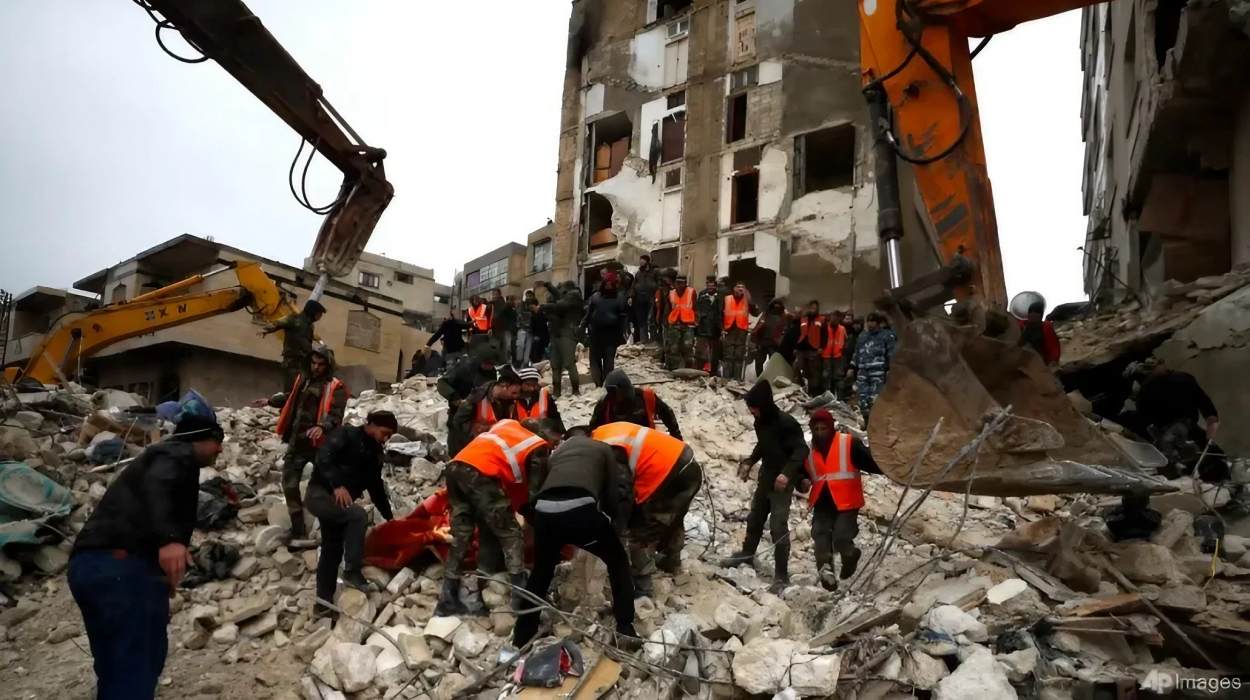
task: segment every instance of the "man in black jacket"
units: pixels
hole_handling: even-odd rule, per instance
[[[635,275],[632,290],[632,307],[634,330],[634,341],[638,343],[647,343],[651,341],[651,330],[655,308],[655,295],[659,282],[657,269],[651,265],[650,255],[641,255],[639,268]]]
[[[757,444],[751,455],[740,463],[738,474],[744,480],[748,479],[753,465],[762,460],[747,522],[746,536],[742,549],[721,562],[721,566],[732,567],[753,562],[767,519],[774,546],[775,572],[773,592],[778,594],[789,583],[788,562],[790,551],[788,520],[794,489],[802,473],[808,450],[802,429],[794,418],[782,412],[773,401],[771,386],[765,381],[760,381],[746,394],[745,401],[755,420]]]
[[[695,302],[696,325],[694,330],[695,340],[694,348],[695,356],[695,367],[706,371],[712,375],[716,375],[719,361],[724,307],[722,299],[723,295],[719,293],[716,276],[710,275],[706,277],[705,287],[697,296]]]
[[[196,521],[200,469],[215,463],[224,435],[214,418],[189,414],[178,421],[173,437],[149,447],[114,480],[76,539],[68,570],[69,588],[81,612],[91,648],[97,680],[97,697],[101,700],[129,700],[154,697],[167,653],[166,627],[169,617],[169,596],[181,580],[191,559],[187,550]]]
[[[535,551],[534,566],[525,588],[535,596],[545,598],[564,545],[574,545],[597,557],[607,565],[613,600],[613,611],[619,637],[634,637],[634,589],[630,569],[630,561],[622,542],[634,498],[633,478],[623,454],[618,454],[609,445],[590,438],[585,429],[575,429],[550,455],[547,473],[534,498],[532,518]],[[539,610],[520,615],[515,625],[513,643],[519,648],[535,636],[539,621]]]
[[[590,369],[592,380],[596,386],[602,386],[605,378],[614,368],[615,358],[619,345],[623,343],[628,333],[629,317],[625,298],[617,289],[618,277],[616,271],[608,270],[603,275],[599,290],[590,297],[582,324],[589,341]]]
[[[354,503],[366,490],[380,514],[389,522],[393,515],[382,477],[382,447],[398,429],[396,417],[388,411],[377,411],[368,415],[364,426],[343,426],[332,433],[327,441],[318,451],[305,499],[308,510],[321,522],[322,538],[316,575],[316,593],[319,600],[333,602],[340,560],[344,563],[342,578],[345,584],[364,591],[372,588],[361,572],[365,536],[369,519],[364,509]],[[314,605],[315,615],[326,615],[329,609]]]
[[[657,417],[665,426],[672,437],[682,439],[680,428],[674,411],[650,388],[635,389],[625,371],[617,369],[608,374],[604,384],[606,391],[605,396],[597,402],[593,411],[589,426],[591,430],[612,422],[627,422],[655,429]]]
[[[450,311],[437,330],[427,342],[426,347],[432,347],[435,342],[442,341],[445,366],[449,368],[454,365],[456,360],[460,358],[465,349],[464,331],[466,330],[466,325],[455,317],[455,311]]]
[[[455,455],[477,435],[488,430],[498,421],[517,418],[516,402],[520,393],[521,379],[511,366],[505,366],[499,369],[497,379],[477,387],[458,406],[454,415],[449,418],[447,442],[449,455]]]

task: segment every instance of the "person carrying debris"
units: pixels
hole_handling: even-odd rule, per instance
[[[634,280],[632,303],[635,342],[644,344],[651,342],[651,328],[655,307],[655,295],[659,284],[658,271],[651,264],[650,256],[645,254],[640,257],[640,264]]]
[[[577,367],[577,337],[580,323],[583,317],[584,305],[582,294],[573,281],[562,282],[559,289],[549,283],[543,282],[553,299],[540,307],[548,321],[551,341],[550,350],[550,360],[553,392],[558,398],[561,394],[562,374],[568,372],[573,395],[579,395],[580,377]]]
[[[740,380],[744,378],[747,349],[748,331],[750,327],[750,315],[754,310],[744,284],[739,282],[734,285],[732,293],[723,298],[722,326],[724,333],[723,349],[724,357],[721,375],[727,378]]]
[[[596,386],[602,386],[606,375],[614,369],[617,350],[628,334],[629,315],[624,296],[618,290],[618,273],[612,269],[603,273],[599,288],[590,298],[581,325],[589,343],[591,377]]]
[[[534,484],[542,484],[549,454],[549,443],[530,428],[538,429],[538,421],[527,421],[529,428],[511,419],[498,422],[490,430],[475,437],[455,455],[445,471],[451,514],[452,541],[446,563],[443,585],[435,610],[435,616],[466,615],[470,611],[460,597],[461,577],[465,558],[476,530],[488,531],[499,541],[510,582],[514,588],[512,599],[515,611],[528,607],[515,589],[524,586],[524,537],[514,514],[529,502]]]
[[[615,422],[594,429],[592,435],[595,439],[624,451],[634,482],[634,507],[629,526],[629,548],[635,596],[648,596],[652,595],[652,577],[657,569],[672,574],[680,573],[682,551],[685,543],[684,518],[703,481],[703,470],[696,460],[692,449],[679,439],[633,423]],[[659,553],[658,561],[654,553],[657,549]]]
[[[304,540],[307,535],[300,485],[305,465],[315,459],[316,453],[328,434],[341,425],[349,396],[347,385],[335,376],[334,353],[327,347],[318,343],[310,354],[310,375],[306,380],[302,374],[297,376],[281,409],[276,428],[277,435],[287,444],[282,470],[282,486],[291,523],[289,535],[291,541]]]
[[[761,463],[747,521],[745,540],[741,549],[721,562],[721,566],[730,567],[753,563],[767,520],[774,545],[775,574],[772,589],[777,594],[789,584],[788,563],[790,552],[788,521],[794,489],[801,474],[808,452],[802,429],[794,418],[782,412],[774,403],[771,385],[766,381],[760,381],[745,395],[745,401],[754,418],[757,444],[750,456],[739,463],[738,474],[743,481],[749,479],[751,469],[757,462]]]
[[[1052,321],[1043,320],[1045,301],[1036,301],[1028,307],[1027,318],[1018,320],[1020,333],[1019,340],[1019,346],[1033,349],[1041,356],[1047,366],[1054,366],[1058,364],[1061,354],[1061,346]]]
[[[679,274],[675,279],[673,288],[668,294],[668,313],[666,317],[665,344],[665,364],[670,371],[680,368],[692,368],[694,364],[693,351],[693,333],[696,320],[694,307],[695,299],[695,290],[687,286],[687,277]]]
[[[517,420],[525,421],[529,419],[544,420],[548,421],[553,428],[562,434],[565,430],[564,424],[560,416],[557,402],[548,389],[539,385],[540,375],[537,369],[532,367],[528,367],[517,371],[520,382],[520,392],[515,404],[516,416]]]
[[[431,349],[435,342],[442,341],[444,362],[446,367],[450,368],[463,356],[465,349],[465,342],[463,334],[466,329],[465,324],[456,318],[454,311],[449,311],[448,316],[442,322],[437,330],[426,343],[426,347]]]
[[[799,322],[799,333],[796,345],[796,372],[806,384],[809,395],[816,396],[824,392],[824,382],[823,371],[824,365],[823,354],[830,341],[830,330],[827,326],[825,318],[820,314],[820,306],[818,300],[811,300]]]
[[[702,369],[712,375],[716,375],[719,358],[723,318],[723,307],[722,296],[718,293],[716,276],[709,275],[706,279],[705,288],[700,292],[695,301],[695,324],[694,333],[695,337],[694,350],[696,367]]]
[[[595,406],[589,425],[591,430],[613,422],[627,422],[654,429],[657,417],[665,426],[670,436],[682,440],[680,428],[674,411],[650,388],[634,388],[626,372],[618,369],[610,373],[605,382],[605,395]]]
[[[476,436],[487,431],[500,420],[517,418],[516,401],[520,392],[521,379],[512,367],[506,365],[499,370],[497,380],[476,387],[459,406],[449,422],[447,444],[449,453],[454,454],[460,451]]]
[[[316,573],[316,594],[319,601],[333,602],[340,562],[343,563],[343,583],[366,593],[373,588],[361,573],[368,516],[364,509],[355,503],[367,490],[374,505],[387,522],[394,518],[382,476],[383,446],[398,429],[397,418],[389,410],[369,413],[364,426],[343,426],[335,430],[318,450],[306,496],[307,509],[320,521],[322,537]],[[330,616],[330,610],[315,602],[314,617]]]
[[[316,300],[308,299],[301,312],[290,315],[264,328],[262,335],[266,336],[279,331],[283,332],[282,366],[283,372],[283,386],[289,386],[294,383],[296,375],[309,372],[309,361],[315,337],[315,324],[325,315],[326,308]]]
[[[468,330],[470,335],[487,334],[491,329],[491,318],[490,309],[485,300],[478,295],[473,295],[470,299],[470,305],[466,312],[469,322],[469,326]]]
[[[810,415],[809,424],[812,435],[811,449],[805,462],[806,473],[799,491],[808,491],[809,507],[813,512],[812,531],[819,582],[829,591],[836,590],[838,578],[847,579],[855,572],[861,553],[854,543],[858,530],[858,513],[865,503],[860,472],[881,473],[868,449],[861,441],[846,433],[836,432],[834,418],[827,409],[818,409]],[[836,578],[833,569],[833,556],[836,551],[841,557],[841,572]]]
[[[867,425],[872,406],[885,384],[897,341],[893,330],[881,327],[885,319],[879,312],[871,312],[867,318],[866,329],[859,335],[850,370],[850,376],[854,378],[860,411]]]
[[[196,520],[199,489],[198,471],[215,463],[224,435],[214,417],[188,413],[177,421],[175,431],[169,439],[149,446],[115,478],[79,533],[68,566],[68,585],[80,610],[89,641],[97,683],[96,697],[101,700],[130,700],[153,698],[166,660],[170,597],[181,581],[191,560],[188,550]]]
[[[823,372],[825,380],[825,388],[839,394],[846,371],[846,356],[849,354],[846,349],[847,332],[843,320],[846,314],[838,309],[827,315],[828,339],[822,352]]]
[[[779,299],[772,299],[750,333],[755,350],[754,362],[757,376],[764,372],[764,365],[772,354],[779,352],[786,330],[788,322],[783,300]]]
[[[637,636],[634,627],[634,591],[629,558],[622,540],[625,534],[634,500],[634,479],[627,463],[608,445],[591,438],[585,428],[574,428],[550,457],[546,477],[537,490],[532,517],[534,536],[534,564],[525,589],[535,597],[546,598],[563,546],[573,545],[600,559],[606,565],[613,596],[612,603],[618,638],[624,641]],[[531,610],[519,616],[514,627],[513,645],[519,648],[528,643],[538,631],[540,612],[530,600],[524,605]]]

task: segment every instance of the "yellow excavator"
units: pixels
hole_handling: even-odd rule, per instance
[[[319,85],[310,78],[244,3],[238,0],[133,0],[155,23],[156,40],[164,52],[187,64],[213,59],[300,135],[301,142],[288,176],[292,193],[301,205],[324,217],[311,257],[320,276],[311,298],[319,298],[328,278],[349,274],[394,193],[383,168],[384,150],[368,146],[325,98]],[[5,369],[6,380],[54,384],[76,374],[82,360],[110,345],[126,339],[246,308],[265,321],[276,321],[296,311],[260,266],[248,263],[185,279],[126,301],[60,318],[31,356],[24,369]],[[296,168],[307,144],[309,161],[318,152],[344,173],[343,183],[335,200],[321,207],[310,204],[304,184],[295,182]],[[207,277],[232,270],[238,278],[237,286],[210,291],[193,291]],[[176,54],[165,42],[166,32],[176,32],[201,55],[189,57]]]

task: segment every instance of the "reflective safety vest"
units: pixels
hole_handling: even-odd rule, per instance
[[[832,329],[829,334],[829,338],[822,352],[822,356],[826,359],[842,358],[843,354],[847,335],[845,326],[842,323],[832,324]]]
[[[500,420],[496,415],[493,404],[490,399],[488,390],[486,395],[479,401],[474,413],[473,424],[474,432],[478,433],[486,431],[496,424]],[[518,404],[513,401],[513,408],[509,415],[504,417],[507,419],[520,419],[518,412]]]
[[[548,417],[550,396],[549,391],[546,387],[540,389],[538,397],[532,408],[528,409],[519,401],[515,402],[516,420],[523,421],[529,419],[544,419]]]
[[[822,341],[821,337],[824,324],[823,319],[818,318],[811,322],[805,315],[801,322],[801,328],[800,339],[806,339],[810,347],[818,349],[822,349]]]
[[[657,396],[654,390],[647,388],[641,389],[643,396],[648,427],[653,429],[657,426],[655,420],[656,416]],[[608,400],[605,410],[605,419],[609,422],[613,422],[612,403]]]
[[[749,303],[745,294],[742,299],[737,301],[732,294],[725,297],[724,302],[724,312],[723,329],[729,330],[735,327],[744,331],[748,329],[749,325]]]
[[[843,511],[860,509],[865,505],[860,472],[852,462],[851,455],[852,437],[844,433],[835,433],[827,454],[821,455],[815,448],[810,451],[805,464],[808,477],[812,483],[809,498],[809,506],[814,508],[823,490],[828,490],[838,510]]]
[[[491,322],[487,310],[488,306],[484,303],[476,307],[470,307],[468,311],[470,317],[474,325],[475,332],[486,332],[490,330],[491,326]]]
[[[694,325],[696,321],[694,306],[695,292],[692,287],[687,287],[684,294],[679,295],[675,289],[669,292],[669,301],[671,309],[667,319],[668,324],[673,325],[679,322],[689,325]]]
[[[685,443],[668,435],[649,428],[626,422],[615,422],[600,427],[592,432],[592,438],[611,445],[623,448],[628,456],[630,469],[634,476],[635,501],[640,504],[650,498],[671,472],[686,448]]]
[[[518,421],[507,419],[498,422],[487,431],[476,436],[455,456],[453,460],[473,467],[486,476],[502,481],[505,486],[525,483],[525,464],[528,457],[534,450],[547,444],[545,440],[526,429]]]
[[[302,391],[304,381],[302,375],[298,373],[281,410],[276,428],[277,435],[285,439],[292,427],[297,402]],[[347,390],[345,383],[336,377],[332,377],[324,386],[316,418],[318,428],[333,408],[334,393],[340,389]],[[312,441],[313,447],[319,447],[325,440],[327,431],[323,431],[322,439]]]

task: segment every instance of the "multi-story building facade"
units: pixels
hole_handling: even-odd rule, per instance
[[[527,246],[522,244],[510,242],[468,262],[457,272],[452,288],[451,301],[454,308],[461,311],[467,308],[470,298],[475,295],[488,299],[494,290],[499,290],[504,297],[513,296],[519,299],[526,276]]]

